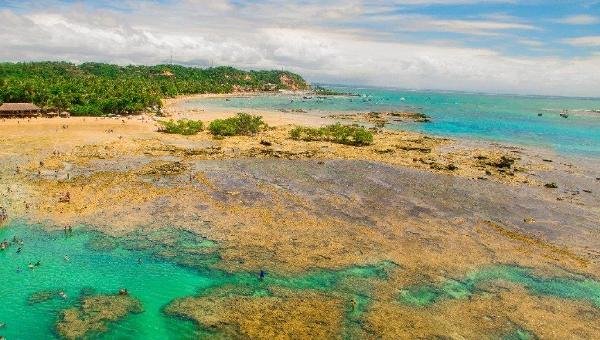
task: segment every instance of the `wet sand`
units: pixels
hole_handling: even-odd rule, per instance
[[[319,118],[260,111],[272,128],[255,136],[214,139],[205,132],[189,137],[157,133],[155,120],[147,117],[9,120],[0,122],[0,206],[6,207],[10,218],[42,223],[49,228],[83,224],[112,235],[122,235],[136,229],[183,228],[218,243],[221,261],[215,266],[229,272],[268,270],[285,276],[319,268],[333,270],[388,261],[396,265],[387,279],[368,282],[374,291],[373,302],[361,317],[355,336],[388,338],[449,336],[453,338],[495,338],[522,328],[542,338],[591,337],[599,332],[600,310],[589,302],[533,295],[517,285],[502,282],[489,288],[489,294],[459,301],[444,301],[429,308],[415,308],[397,302],[402,288],[457,279],[479,268],[503,263],[532,269],[538,276],[581,276],[600,280],[600,172],[595,162],[578,162],[543,151],[480,143],[465,143],[408,132],[381,131],[375,135],[375,145],[360,148],[323,142],[302,142],[289,139],[290,124],[324,124]],[[244,297],[191,297],[172,306],[173,313],[186,316],[209,328],[225,325],[232,336],[266,335],[319,337],[340,334],[340,315],[348,308],[335,296],[281,292],[255,300]],[[184,112],[168,111],[174,115],[206,120],[234,114],[230,111]],[[263,322],[247,323],[247,313],[263,316]],[[286,320],[293,331],[283,330],[276,320]],[[236,313],[230,312],[233,305],[241,307]],[[544,187],[554,181],[559,188]],[[506,168],[506,158],[514,161]]]

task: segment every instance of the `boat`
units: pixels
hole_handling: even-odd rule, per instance
[[[568,118],[569,117],[569,113],[568,110],[564,109],[566,110],[562,110],[560,114],[560,116],[564,118]]]

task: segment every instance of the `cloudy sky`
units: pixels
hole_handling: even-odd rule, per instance
[[[196,66],[229,65],[254,69],[288,69],[299,73],[314,82],[374,85],[406,88],[587,96],[600,96],[600,0],[331,0],[255,0],[160,0],[146,1],[0,0],[0,61],[38,60],[101,61],[123,64],[150,64],[170,62]]]

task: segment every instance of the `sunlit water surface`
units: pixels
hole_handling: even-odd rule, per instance
[[[388,127],[407,129],[443,136],[484,140],[547,148],[563,153],[591,157],[600,157],[600,111],[600,98],[578,98],[479,94],[455,92],[413,91],[377,88],[361,88],[328,86],[341,92],[355,94],[359,96],[329,96],[325,97],[282,94],[193,100],[185,104],[188,107],[227,107],[241,110],[245,108],[277,110],[284,110],[294,114],[293,110],[303,110],[311,114],[322,116],[332,112],[355,112],[409,110],[423,112],[432,118],[432,123],[405,123]],[[564,110],[568,110],[569,114],[568,118],[564,118],[559,115]]]

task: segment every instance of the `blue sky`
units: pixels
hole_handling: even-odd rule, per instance
[[[159,63],[170,59],[171,53],[178,63],[201,66],[220,64],[229,64],[245,68],[287,68],[301,73],[311,80],[418,88],[575,95],[599,95],[596,89],[600,79],[600,0],[565,1],[469,0],[375,0],[293,1],[273,0],[251,1],[229,0],[95,1],[52,0],[22,1],[0,0],[0,37],[6,46],[0,50],[0,59],[7,60],[67,59],[75,62],[97,60],[121,63]]]

